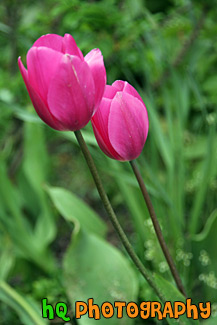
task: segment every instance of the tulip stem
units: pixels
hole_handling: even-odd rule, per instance
[[[171,256],[168,248],[162,233],[155,211],[150,198],[144,182],[138,167],[135,161],[130,161],[130,164],[136,177],[143,196],[147,206],[157,237],[165,257],[169,266],[170,270],[178,288],[182,294],[186,297],[187,297],[187,295],[176,267],[174,262]]]
[[[135,265],[146,280],[153,289],[163,303],[165,300],[163,293],[159,289],[155,283],[152,275],[145,267],[135,252],[127,237],[120,224],[112,207],[107,195],[105,191],[94,162],[86,144],[82,135],[81,131],[74,131],[75,135],[82,151],[88,166],[93,178],[99,194],[110,219],[115,229],[119,236],[121,241],[125,248]]]

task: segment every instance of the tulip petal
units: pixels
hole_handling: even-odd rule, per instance
[[[94,83],[91,72],[86,62],[81,60],[75,56],[71,56],[66,54],[63,57],[58,67],[56,74],[52,80],[48,92],[48,103],[51,113],[66,126],[67,129],[73,131],[78,130],[86,125],[92,116],[94,108],[94,97],[95,99]]]
[[[100,50],[98,49],[93,49],[85,56],[85,60],[89,66],[91,70],[93,76],[95,87],[95,111],[96,111],[100,103],[105,89],[106,81],[106,73],[102,55]]]
[[[40,38],[36,40],[32,47],[46,47],[54,50],[60,52],[62,52],[63,37],[60,36],[56,34],[47,34],[40,37]]]
[[[131,86],[128,82],[120,80],[116,80],[112,85],[114,87],[119,91],[127,92],[129,94],[137,98],[144,104],[142,99],[141,97],[133,86]]]
[[[141,101],[129,94],[124,92],[118,92],[112,101],[109,118],[108,125],[108,132],[110,141],[112,146],[123,159],[124,160],[132,160],[138,157],[142,150],[145,143],[148,131],[148,121],[147,112],[144,105]]]
[[[91,121],[94,133],[99,146],[103,152],[111,158],[119,160],[121,158],[111,145],[108,135],[108,121],[110,110],[111,102],[112,101],[108,99],[103,97],[99,108],[92,118]]]
[[[103,98],[113,99],[118,91],[116,88],[109,85],[106,85],[105,91],[103,95]]]
[[[78,47],[73,37],[69,34],[65,34],[63,40],[63,45],[62,50],[64,54],[68,54],[72,55],[77,56],[82,60],[84,60],[84,59],[83,55],[81,51]]]
[[[41,97],[45,101],[47,101],[48,86],[55,73],[60,61],[63,56],[63,54],[59,52],[53,50],[49,48],[41,47],[32,47],[27,54],[27,66],[29,78],[29,82],[34,89]]]
[[[18,59],[18,65],[24,81],[28,92],[34,107],[37,113],[42,120],[48,125],[53,128],[57,130],[63,130],[64,128],[50,113],[46,105],[42,100],[38,94],[37,94],[29,83],[28,72],[23,65],[23,64],[20,57]]]

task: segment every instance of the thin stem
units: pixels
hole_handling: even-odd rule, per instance
[[[164,296],[157,286],[155,284],[153,277],[150,273],[144,266],[140,259],[136,254],[121,226],[117,218],[109,200],[105,191],[93,160],[91,155],[80,131],[75,131],[75,135],[82,151],[87,163],[94,180],[96,186],[104,206],[113,225],[121,240],[121,241],[132,260],[140,272],[146,280],[156,293],[162,302],[166,302]]]
[[[157,217],[153,206],[147,190],[144,182],[137,165],[135,161],[130,161],[131,166],[139,184],[142,193],[146,203],[156,234],[161,247],[168,264],[171,272],[178,288],[182,294],[186,297],[187,297],[187,295],[178,272],[176,268],[175,264],[171,256],[168,248],[163,236]]]

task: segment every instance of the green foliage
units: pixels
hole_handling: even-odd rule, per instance
[[[20,318],[20,319],[24,325],[44,325],[49,323],[46,320],[41,318],[41,313],[39,309],[34,306],[32,302],[30,303],[19,294],[15,291],[9,285],[2,281],[0,281],[0,300],[7,304],[16,311]]]
[[[100,306],[106,301],[110,301],[113,305],[115,301],[124,301],[128,302],[132,301],[136,301],[138,294],[138,280],[134,272],[126,259],[118,250],[95,235],[90,233],[80,231],[80,229],[73,234],[72,240],[64,259],[64,269],[67,293],[72,307],[75,301],[86,301],[90,298],[94,298],[94,302]],[[132,320],[125,315],[121,320],[116,318],[114,314],[114,318],[109,320],[103,319],[100,321],[102,324],[110,322],[112,324],[132,324]],[[90,319],[86,316],[77,321],[80,324],[91,324],[96,320]],[[93,265],[91,269],[89,265]]]
[[[92,180],[72,133],[55,131],[45,127],[34,111],[17,67],[17,58],[20,54],[24,63],[27,51],[38,37],[47,33],[71,33],[85,54],[95,47],[100,48],[104,56],[109,84],[116,79],[128,80],[140,93],[148,109],[150,129],[146,145],[138,163],[154,205],[164,235],[190,297],[196,302],[211,300],[213,308],[212,318],[203,322],[208,325],[216,324],[217,306],[217,274],[216,253],[217,151],[216,74],[217,68],[216,17],[217,11],[215,2],[175,0],[163,1],[104,0],[100,1],[61,0],[27,1],[2,0],[0,4],[0,233],[0,307],[0,324],[18,323],[17,316],[22,324],[47,324],[40,316],[40,300],[46,296],[52,305],[61,300],[73,306],[75,300],[84,300],[96,296],[95,302],[118,299],[138,301],[156,298],[152,291],[132,267],[108,222]],[[182,300],[172,281],[170,273],[156,238],[144,203],[129,165],[106,158],[99,150],[89,124],[83,133],[98,168],[108,195],[120,221],[144,264],[154,272],[156,281],[167,298],[173,300]],[[124,318],[123,323],[142,324],[142,320]],[[80,323],[87,324],[88,320],[82,317]],[[189,324],[189,320],[182,318],[182,322]]]
[[[169,301],[177,301],[186,303],[186,300],[182,294],[170,283],[165,279],[160,276],[161,275],[155,274],[154,276],[155,282],[156,282],[158,286],[162,291]],[[194,324],[198,324],[200,323],[196,320],[189,319],[186,315],[184,315],[179,319],[179,323],[182,324],[187,325]],[[169,324],[177,324],[177,320],[171,319],[168,318],[167,320]],[[173,298],[176,297],[176,300]]]
[[[48,192],[56,207],[61,215],[68,221],[72,221],[77,222],[82,225],[87,232],[92,232],[97,235],[101,237],[105,237],[106,227],[104,223],[94,211],[87,205],[71,193],[61,188],[48,188]]]

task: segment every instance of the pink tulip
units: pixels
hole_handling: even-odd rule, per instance
[[[85,126],[97,109],[102,98],[104,92],[106,81],[106,74],[102,55],[99,49],[94,49],[88,53],[85,57],[77,46],[75,41],[71,35],[67,34],[63,37],[55,34],[48,34],[39,38],[30,49],[27,54],[27,68],[26,70],[19,56],[18,64],[27,89],[35,109],[40,118],[51,127],[58,130],[69,130],[73,131],[78,130]]]
[[[118,80],[113,83],[112,86],[107,86],[101,102],[99,108],[91,120],[95,136],[100,147],[105,154],[111,158],[122,161],[133,160],[139,156],[145,144],[148,132],[149,124],[147,110],[139,94],[129,83]]]

